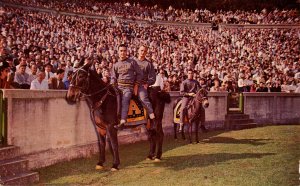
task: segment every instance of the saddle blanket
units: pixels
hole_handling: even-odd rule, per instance
[[[180,99],[175,106],[173,112],[173,122],[177,124],[181,123],[180,122],[180,111],[182,100]]]
[[[140,100],[136,98],[134,98],[130,100],[129,108],[128,113],[127,121],[126,125],[133,126],[139,125],[142,124],[146,124],[147,122],[147,115],[148,115],[146,110],[143,106]]]

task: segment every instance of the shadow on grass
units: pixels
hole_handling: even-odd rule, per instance
[[[203,167],[232,160],[252,158],[260,158],[264,156],[275,155],[271,153],[254,153],[234,154],[228,153],[206,154],[201,154],[181,156],[176,156],[168,157],[164,156],[165,152],[188,145],[188,140],[174,140],[172,136],[166,136],[164,141],[163,150],[163,158],[161,162],[154,166],[170,168],[168,169],[181,170],[193,167]],[[98,161],[98,154],[93,156],[90,158],[78,159],[67,162],[61,163],[45,168],[37,170],[40,174],[40,183],[48,183],[59,178],[64,177],[87,175],[94,175],[96,180],[101,177],[105,177],[111,174],[109,170],[112,164],[112,155],[108,150],[106,153],[106,161],[105,165],[106,169],[99,171],[95,170],[95,166]],[[120,169],[130,169],[131,166],[143,168],[144,165],[140,165],[138,164],[145,160],[149,150],[149,141],[144,141],[133,144],[120,145],[120,156],[121,162]],[[256,145],[261,144],[264,139],[238,139],[223,137],[218,137],[219,134],[224,133],[224,131],[215,131],[200,135],[200,140],[209,143],[223,143],[246,144],[251,144]],[[94,181],[90,180],[92,184]]]
[[[106,160],[105,165],[106,169],[99,171],[95,170],[95,167],[98,161],[98,154],[88,158],[75,159],[68,162],[59,163],[48,167],[36,170],[40,173],[40,183],[46,183],[52,180],[67,176],[73,176],[85,174],[93,174],[97,173],[100,176],[104,176],[109,175],[109,170],[112,164],[112,155],[108,150],[106,153]],[[119,169],[123,169],[131,166],[135,166],[146,159],[149,151],[149,141],[141,141],[136,143],[132,144],[121,145],[119,148],[121,164]],[[180,140],[174,140],[172,135],[167,135],[164,140],[163,149],[163,160],[164,158],[164,152],[178,148],[188,145],[188,141],[179,139]],[[200,134],[200,140],[208,139],[213,136],[223,133],[223,131],[214,131],[204,134]]]
[[[216,143],[233,144],[247,144],[256,146],[263,145],[267,144],[267,141],[269,141],[272,139],[238,139],[227,137],[220,137],[216,136],[218,137],[213,137],[208,139],[204,139],[203,142],[208,143]]]
[[[239,154],[227,153],[217,153],[215,154],[200,154],[196,155],[176,156],[168,157],[164,158],[162,162],[158,164],[156,164],[156,166],[161,167],[166,167],[166,168],[178,171],[179,170],[183,170],[187,168],[195,168],[204,167],[216,164],[233,160],[250,159],[256,159],[261,158],[265,156],[268,156],[275,155],[275,153],[243,153]]]

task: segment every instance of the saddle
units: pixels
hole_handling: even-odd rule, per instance
[[[175,104],[173,110],[173,121],[175,124],[179,124],[180,122],[181,107],[182,103],[182,98],[178,98],[175,102]],[[190,101],[185,110],[186,114],[185,112],[184,123],[188,123],[189,121],[188,110],[192,109],[192,101]]]

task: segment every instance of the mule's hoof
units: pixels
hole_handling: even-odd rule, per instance
[[[104,166],[96,165],[95,169],[97,170],[101,170],[105,167]]]
[[[111,172],[115,172],[119,170],[120,169],[115,168],[111,168]]]
[[[161,162],[161,159],[156,158],[155,157],[154,162]]]

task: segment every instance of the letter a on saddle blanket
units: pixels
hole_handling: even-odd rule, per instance
[[[128,112],[128,116],[126,125],[129,126],[133,126],[141,124],[143,124],[147,123],[147,112],[145,108],[144,108],[142,104],[138,99],[134,98],[130,100],[129,108]]]

